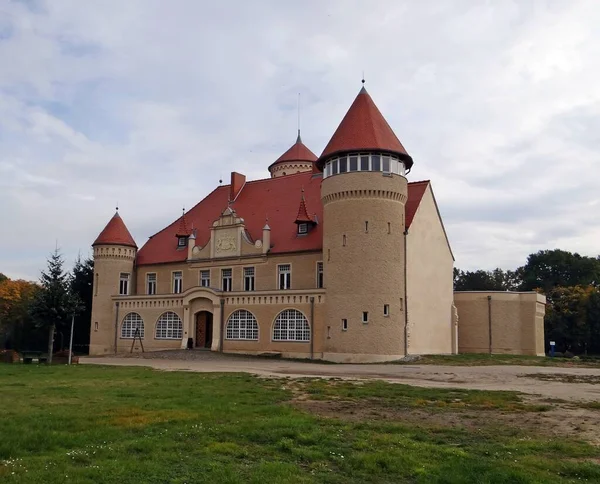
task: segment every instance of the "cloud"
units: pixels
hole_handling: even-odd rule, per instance
[[[0,15],[0,272],[35,280],[57,240],[69,261],[88,248],[119,203],[122,215],[139,244],[179,216],[181,206],[192,207],[234,169],[254,179],[267,176],[267,167],[295,140],[297,92],[302,92],[302,138],[316,154],[322,150],[358,91],[363,70],[370,93],[416,162],[410,179],[431,178],[459,267],[466,268],[516,267],[534,250],[557,247],[597,255],[600,219],[595,216],[600,198],[597,153],[600,113],[600,31],[600,7],[594,0],[551,3],[444,1],[431,2],[334,0],[324,4],[315,0],[294,4],[278,2],[216,2],[139,0],[87,3],[74,0],[2,3]]]

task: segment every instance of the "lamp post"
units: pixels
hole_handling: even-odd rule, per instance
[[[74,314],[72,314],[71,325],[70,337],[69,350],[68,364],[71,365],[72,359],[72,350],[73,342],[74,322]]]

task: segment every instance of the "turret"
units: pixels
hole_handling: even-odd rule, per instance
[[[314,162],[318,161],[315,154],[303,144],[300,134],[300,130],[298,130],[298,136],[295,144],[293,145],[272,164],[268,167],[272,178],[304,172],[313,170]]]
[[[324,358],[340,361],[381,361],[397,359],[405,355],[405,303],[404,299],[406,279],[405,266],[405,205],[407,198],[407,183],[405,172],[414,163],[366,91],[363,87],[318,160],[316,166],[323,171],[321,194],[324,212],[323,239],[323,253],[326,294],[326,337]]]
[[[92,245],[94,257],[94,271],[93,294],[90,347],[90,354],[102,354],[115,349],[115,316],[119,318],[117,332],[125,314],[118,314],[111,297],[117,295],[128,295],[135,294],[135,282],[134,264],[138,247],[117,211]]]

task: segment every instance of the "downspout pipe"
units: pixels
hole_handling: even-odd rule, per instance
[[[404,238],[404,265],[403,269],[404,273],[404,355],[407,356],[408,354],[408,311],[407,288],[407,241],[408,229],[405,229],[403,234]]]
[[[223,354],[223,345],[224,337],[223,333],[224,329],[224,313],[225,299],[221,297],[220,302],[220,327],[219,348],[219,352]]]
[[[115,316],[115,321],[114,342],[114,352],[116,356],[117,354],[118,332],[119,312],[119,301],[116,301],[115,304],[116,309]]]
[[[314,305],[315,299],[313,295],[311,298],[310,296],[310,323],[311,329],[310,350],[310,359],[313,360],[314,358],[314,333],[315,335],[314,326]]]
[[[492,335],[492,296],[488,294],[487,298],[488,304],[488,323],[489,345],[489,354],[492,355],[492,347],[493,349],[492,342],[493,344]]]

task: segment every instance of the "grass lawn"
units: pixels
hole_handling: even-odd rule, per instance
[[[0,482],[43,483],[209,483],[354,483],[377,482],[439,483],[495,483],[600,482],[600,449],[570,437],[552,438],[535,430],[507,423],[506,417],[528,415],[534,419],[548,409],[543,405],[532,405],[513,392],[488,392],[428,389],[376,382],[356,384],[344,381],[263,379],[244,374],[228,375],[154,371],[146,368],[24,365],[0,365]]]
[[[488,355],[490,354],[484,354],[465,353],[456,355],[434,355],[424,356],[414,363],[406,363],[398,362],[398,364],[414,364],[418,365],[425,364],[440,365],[463,366],[480,366],[503,365],[542,366],[565,367],[581,367],[600,368],[600,359],[594,359],[552,358],[544,356],[539,357],[535,356],[500,354]]]

